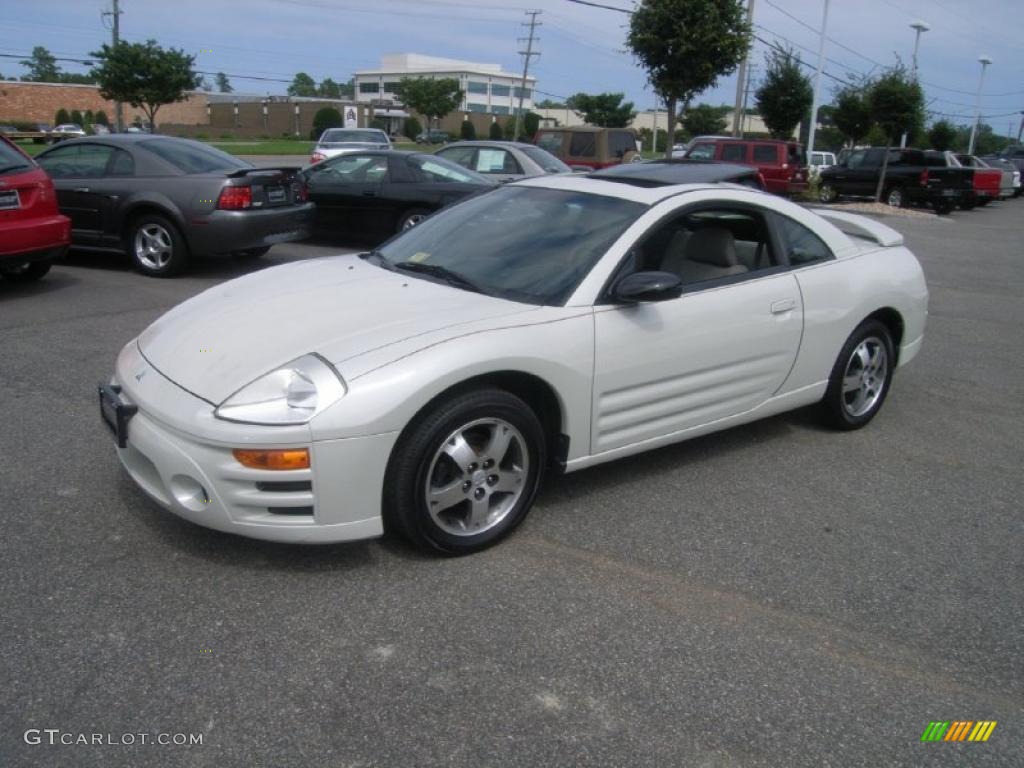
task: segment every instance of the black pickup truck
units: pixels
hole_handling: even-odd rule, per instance
[[[892,206],[901,207],[910,204],[930,204],[937,214],[948,214],[971,194],[973,189],[972,170],[940,165],[923,150],[894,148],[889,150],[888,164],[882,200]],[[819,178],[819,199],[824,203],[832,202],[844,195],[849,196],[874,197],[885,152],[884,148],[853,149],[836,165],[822,171]]]

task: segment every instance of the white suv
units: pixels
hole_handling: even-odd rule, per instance
[[[391,149],[392,145],[388,136],[383,130],[371,128],[362,129],[350,128],[328,128],[321,136],[311,155],[310,163],[315,164],[330,157],[351,152],[370,149]]]

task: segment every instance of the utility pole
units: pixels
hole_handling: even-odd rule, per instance
[[[746,96],[745,92],[749,51],[740,63],[738,71],[733,123],[732,134],[735,137],[742,137],[744,116],[743,111],[745,108]],[[752,23],[755,0],[749,0],[748,5],[746,19],[748,23]]]
[[[514,138],[518,138],[522,119],[522,111],[529,67],[532,57],[541,55],[533,50],[535,28],[542,25],[537,20],[537,16],[541,14],[540,10],[526,11],[526,15],[530,16],[529,27],[529,35],[526,39],[528,49],[519,52],[524,58],[523,70],[518,103],[514,123]],[[519,38],[519,42],[523,42],[523,38]]]
[[[755,65],[751,65],[747,74],[745,87],[742,102],[742,106],[740,111],[741,117],[739,124],[739,134],[734,134],[743,139],[747,115],[746,114],[749,96],[753,86]]]
[[[816,74],[814,86],[812,107],[807,152],[807,157],[810,158],[814,148],[814,144],[819,103],[821,78],[824,64],[824,54],[827,31],[827,25],[829,5],[829,0],[824,0],[824,5]]]
[[[979,81],[976,103],[975,118],[972,127],[969,140],[968,155],[973,155],[976,135],[981,116],[982,91],[986,68],[992,63],[992,59],[985,55],[981,55],[978,60],[982,66]]]
[[[117,47],[119,40],[119,16],[124,12],[119,9],[119,0],[112,0],[112,10],[103,12],[102,16],[112,16],[112,43],[113,47]],[[121,132],[124,128],[123,113],[123,104],[119,101],[115,101],[115,123],[117,132]]]

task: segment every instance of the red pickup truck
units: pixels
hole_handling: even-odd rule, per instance
[[[986,205],[992,200],[996,200],[1003,196],[1001,189],[1003,181],[1004,171],[997,168],[990,168],[986,163],[975,156],[957,153],[956,158],[960,165],[974,170],[973,183],[974,203],[980,206]]]
[[[60,258],[69,246],[71,237],[71,223],[69,218],[59,213],[54,185],[49,176],[27,155],[5,137],[0,136],[0,277],[13,282],[25,282],[38,279],[47,273],[54,259]]]

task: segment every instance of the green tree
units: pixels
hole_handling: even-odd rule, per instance
[[[832,115],[834,125],[851,144],[856,144],[867,135],[872,125],[872,116],[865,95],[864,87],[847,86],[836,92],[834,109]]]
[[[465,93],[460,89],[458,80],[453,78],[439,78],[441,79],[403,77],[395,88],[395,95],[404,104],[427,118],[428,128],[431,120],[439,120],[459,107]]]
[[[532,112],[527,112],[523,119],[523,129],[528,141],[532,141],[532,139],[536,134],[539,128],[541,118],[539,114]]]
[[[549,109],[562,109],[566,108],[566,104],[564,103],[554,101],[546,97],[544,100],[536,104],[536,108]]]
[[[233,87],[230,83],[228,76],[223,72],[217,72],[215,76],[215,82],[218,92],[223,93],[230,93],[234,91]]]
[[[95,124],[103,125],[109,127],[109,119],[106,114],[104,110],[100,110],[96,112],[95,119]]]
[[[504,132],[500,123],[496,121],[491,123],[489,130],[489,138],[492,140],[504,140]]]
[[[773,137],[779,139],[789,139],[797,126],[805,117],[813,102],[813,91],[810,79],[801,70],[800,59],[794,50],[776,45],[766,56],[766,72],[763,80],[755,95],[758,111]]]
[[[403,129],[403,134],[409,139],[414,141],[419,134],[423,132],[423,128],[420,122],[414,117],[405,118]]]
[[[341,99],[341,94],[340,85],[330,78],[325,78],[321,83],[316,94],[322,97],[332,99]]]
[[[124,102],[145,112],[152,131],[156,128],[155,116],[161,106],[185,99],[187,91],[195,89],[201,78],[193,69],[195,58],[178,49],[163,49],[152,39],[144,43],[119,42],[116,46],[103,45],[101,50],[89,54],[100,62],[91,72],[99,86],[101,95],[107,99]]]
[[[354,78],[350,78],[349,80],[339,86],[340,98],[345,99],[355,99],[355,83]]]
[[[294,77],[292,82],[287,89],[287,94],[291,96],[310,97],[315,97],[317,93],[316,83],[311,76],[304,72],[299,72]]]
[[[313,125],[311,139],[318,140],[325,130],[329,128],[341,127],[343,124],[343,119],[341,113],[336,109],[332,107],[326,107],[320,109],[314,114]]]
[[[751,32],[743,0],[641,0],[631,18],[626,45],[646,71],[653,89],[666,104],[672,117],[669,121],[666,156],[670,157],[674,140],[677,106],[681,101],[684,112],[691,101],[701,92],[715,85],[719,77],[733,72],[746,55],[750,46]]]
[[[460,138],[463,140],[474,140],[477,138],[474,124],[468,120],[464,120],[461,125],[460,130]]]
[[[602,127],[627,127],[636,115],[633,102],[623,102],[624,93],[607,93],[595,94],[577,93],[566,100],[566,105],[579,115],[587,124]]]
[[[887,150],[894,144],[903,133],[913,134],[924,123],[924,100],[922,90],[917,80],[899,63],[880,76],[872,83],[866,95],[866,101],[873,121],[881,130],[885,136]],[[885,183],[889,154],[886,150],[875,194],[876,200],[880,200]]]
[[[957,133],[956,127],[947,121],[942,120],[935,123],[928,132],[928,142],[933,149],[946,151],[953,148]]]
[[[79,73],[73,73],[61,72],[58,76],[58,82],[72,84],[86,84],[90,85],[95,84],[95,78],[89,74]]]
[[[91,125],[95,123],[95,118],[94,114],[92,110],[86,110],[83,115],[84,122]]]
[[[21,77],[21,81],[32,82],[59,82],[60,74],[60,68],[57,64],[56,58],[44,46],[35,46],[29,59],[19,61],[22,66],[28,69],[28,74]]]
[[[70,123],[71,122],[71,118],[67,110],[63,108],[57,109],[54,119],[54,126]]]
[[[717,107],[702,103],[686,110],[682,116],[681,122],[683,130],[689,137],[720,134],[726,130],[727,124],[725,116],[732,109],[727,106]]]
[[[70,114],[70,122],[78,125],[82,125],[85,121],[83,115],[81,111],[77,109],[73,109]]]

